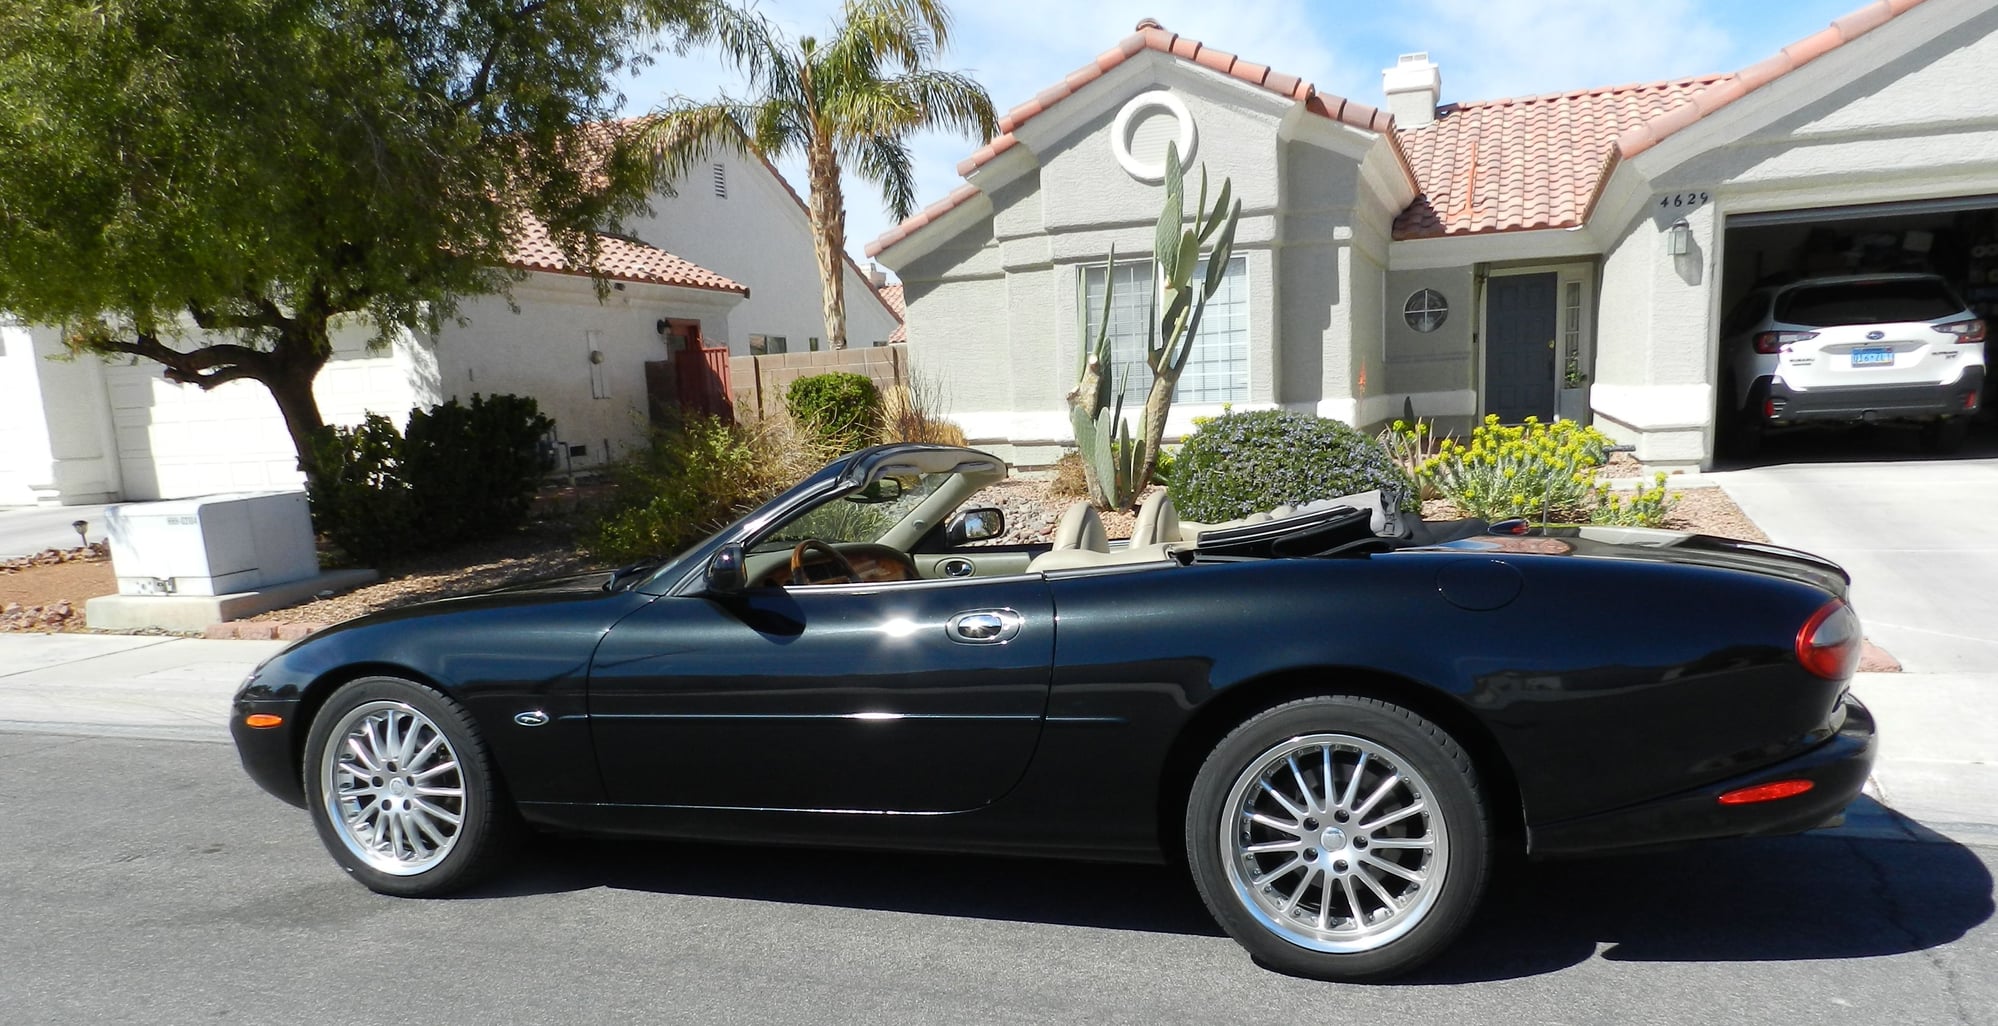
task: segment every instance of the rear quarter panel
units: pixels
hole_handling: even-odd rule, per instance
[[[1404,552],[1353,560],[1282,560],[1052,578],[1058,634],[1048,722],[1039,763],[1081,775],[1061,804],[1100,822],[1118,818],[1107,797],[1099,810],[1084,788],[1152,793],[1172,738],[1207,704],[1231,689],[1253,688],[1278,675],[1312,674],[1331,692],[1356,671],[1400,677],[1422,698],[1452,702],[1474,717],[1512,766],[1530,825],[1600,811],[1718,780],[1785,757],[1827,736],[1827,720],[1844,683],[1819,680],[1796,666],[1790,649],[1796,630],[1828,596],[1808,586],[1727,570],[1580,557]],[[1459,608],[1438,591],[1438,575],[1450,566],[1497,561],[1520,572],[1517,598],[1485,612]]]

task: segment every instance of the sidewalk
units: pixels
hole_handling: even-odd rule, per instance
[[[228,743],[227,703],[238,684],[256,664],[282,647],[284,642],[117,636],[0,634],[0,731],[24,731]],[[1845,831],[1873,836],[1920,837],[1922,833],[1879,807],[1884,806],[1934,832],[1962,843],[1998,847],[1998,674],[1902,674],[1860,674],[1853,688],[1881,722],[1880,754],[1868,795],[1849,812]]]

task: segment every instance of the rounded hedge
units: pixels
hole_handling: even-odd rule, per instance
[[[1183,442],[1172,463],[1168,487],[1179,515],[1192,521],[1212,523],[1236,519],[1280,505],[1294,505],[1377,489],[1397,497],[1405,509],[1417,508],[1404,476],[1377,441],[1339,421],[1283,410],[1230,413],[1207,421]]]
[[[881,394],[870,378],[863,375],[846,372],[830,372],[794,380],[786,393],[787,410],[795,421],[843,453],[869,445],[880,428],[882,410]]]

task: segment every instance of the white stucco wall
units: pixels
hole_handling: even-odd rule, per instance
[[[137,500],[184,497],[225,491],[301,487],[303,482],[288,431],[267,389],[252,381],[229,382],[211,391],[168,381],[157,364],[90,361],[102,367],[101,395],[107,399],[106,417],[114,427],[124,499]],[[335,324],[333,357],[315,380],[314,390],[323,418],[330,424],[355,425],[369,412],[378,412],[401,424],[412,407],[436,402],[436,368],[427,343],[401,336],[388,349],[372,353],[366,345],[373,332],[364,324]],[[67,397],[87,393],[65,390]]]
[[[825,336],[819,275],[811,239],[809,217],[796,198],[758,158],[717,151],[695,166],[690,174],[674,183],[673,195],[655,195],[652,214],[634,219],[627,228],[639,238],[750,287],[750,297],[739,306],[725,335],[702,325],[711,343],[726,340],[732,355],[748,355],[748,334],[784,335],[792,352],[806,352],[808,338]],[[845,295],[849,345],[867,346],[890,337],[898,323],[851,264],[846,266]],[[723,165],[727,197],[717,196],[712,171],[714,164]],[[881,202],[875,194],[848,195],[848,206]]]
[[[0,506],[34,505],[53,483],[48,426],[45,419],[39,377],[39,363],[33,335],[27,326],[0,318]]]
[[[1387,386],[1381,284],[1386,272],[1388,228],[1394,208],[1362,178],[1357,158],[1288,134],[1290,102],[1160,54],[1134,57],[1036,121],[1044,137],[1023,142],[971,178],[986,192],[966,206],[989,214],[955,213],[923,239],[921,252],[883,254],[898,265],[906,291],[913,373],[940,382],[952,415],[973,439],[1030,466],[1051,460],[1072,437],[1065,399],[1075,380],[1081,344],[1075,308],[1084,267],[1102,264],[1114,245],[1119,259],[1150,259],[1163,191],[1158,184],[1134,177],[1115,159],[1111,136],[1116,113],[1133,97],[1163,89],[1184,104],[1198,129],[1191,165],[1207,164],[1211,191],[1227,176],[1243,206],[1234,249],[1247,266],[1249,336],[1248,390],[1235,409],[1291,406],[1350,417],[1358,409],[1353,390],[1363,368],[1375,393]],[[1166,429],[1169,440],[1191,431],[1193,418],[1220,412],[1221,404],[1175,403]],[[1197,170],[1186,189],[1189,208],[1198,196]]]
[[[440,399],[509,393],[535,397],[543,413],[555,420],[557,438],[568,444],[588,446],[586,454],[572,458],[575,466],[599,465],[643,440],[649,424],[644,363],[668,359],[668,347],[655,326],[663,318],[699,319],[710,341],[731,335],[732,310],[741,299],[736,294],[629,283],[600,302],[588,278],[538,273],[514,288],[511,309],[505,297],[481,297],[461,304],[463,324],[447,324],[435,342],[436,393]],[[593,342],[605,356],[600,366],[605,395],[596,399],[592,386],[590,355]]]

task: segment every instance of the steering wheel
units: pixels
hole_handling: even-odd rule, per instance
[[[807,538],[796,545],[792,551],[790,563],[790,584],[803,585],[833,583],[849,583],[858,579],[858,573],[849,561],[839,552],[829,544],[816,538]],[[806,555],[808,551],[817,553],[826,558],[812,562],[830,563],[838,572],[834,575],[814,580],[806,571]]]

